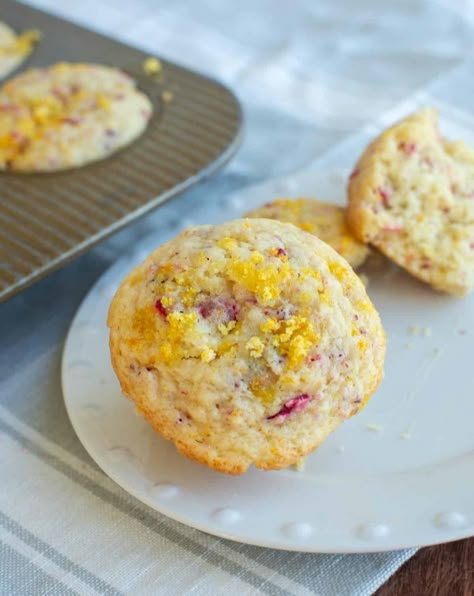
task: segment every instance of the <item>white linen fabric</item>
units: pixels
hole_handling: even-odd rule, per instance
[[[468,119],[473,106],[474,3],[467,1],[432,2],[428,1],[326,0],[241,0],[237,3],[206,0],[191,2],[184,0],[61,0],[35,0],[34,5],[223,80],[237,93],[244,107],[246,132],[243,146],[228,166],[211,180],[176,199],[0,307],[0,595],[123,594],[144,595],[319,594],[324,596],[372,594],[416,549],[367,555],[319,555],[271,550],[218,539],[175,522],[137,502],[103,474],[85,452],[71,428],[63,404],[60,383],[60,359],[62,346],[72,315],[94,281],[128,247],[144,235],[154,233],[160,243],[160,230],[187,223],[182,214],[197,220],[204,201],[220,204],[230,192],[260,181],[316,166],[321,159],[357,131],[388,122],[396,112],[421,103],[438,103],[445,113]]]

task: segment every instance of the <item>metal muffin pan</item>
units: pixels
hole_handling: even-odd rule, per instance
[[[155,79],[144,75],[143,63],[149,54],[22,4],[9,0],[1,0],[0,18],[16,30],[38,28],[44,35],[30,57],[9,78],[26,68],[47,66],[59,61],[90,62],[119,67],[131,74],[153,102],[154,114],[144,134],[129,146],[108,158],[77,169],[54,173],[30,174],[0,173],[0,302],[5,300],[87,250],[105,238],[216,171],[226,163],[238,147],[241,136],[242,115],[238,101],[227,88],[215,81],[159,58],[162,65],[161,75]],[[163,91],[172,92],[172,100],[166,103],[162,100]]]

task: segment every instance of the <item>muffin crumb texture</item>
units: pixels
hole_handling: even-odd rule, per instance
[[[143,65],[143,69],[145,73],[150,76],[154,76],[159,74],[162,70],[162,66],[161,61],[154,57],[149,57],[144,60]]]
[[[362,241],[372,244],[413,275],[437,289],[456,295],[464,295],[474,288],[474,151],[461,141],[451,142],[442,137],[438,129],[438,116],[435,109],[426,108],[391,127],[370,144],[360,159],[349,180],[348,191],[349,198],[348,221],[355,235]]]
[[[157,249],[125,279],[112,302],[108,319],[112,360],[124,392],[158,432],[175,443],[180,452],[219,471],[240,475],[252,464],[264,469],[278,469],[294,464],[318,446],[343,420],[363,407],[382,379],[385,339],[380,320],[362,284],[345,260],[321,241],[291,225],[264,219],[252,219],[187,229],[175,239]]]

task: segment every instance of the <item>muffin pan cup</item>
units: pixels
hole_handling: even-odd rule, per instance
[[[1,172],[0,230],[0,301],[4,301],[34,282],[67,263],[110,235],[212,174],[226,163],[238,147],[241,137],[242,115],[239,103],[232,92],[218,82],[160,58],[161,69],[156,76],[145,75],[143,64],[150,54],[35,9],[9,0],[3,0],[0,10],[0,18],[17,31],[34,28],[41,30],[42,38],[30,55],[6,80],[28,68],[48,66],[60,61],[98,63],[120,68],[131,75],[153,103],[154,113],[145,132],[133,143],[107,158],[80,168],[53,173],[23,173]]]

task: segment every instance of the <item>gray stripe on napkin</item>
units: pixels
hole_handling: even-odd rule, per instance
[[[342,557],[350,557],[352,564],[361,571],[361,583],[366,573],[376,576],[386,577],[387,566],[392,567],[394,571],[416,551],[416,549],[395,552],[345,555],[337,555],[302,553],[292,553],[248,545],[225,540],[226,547],[246,558],[310,590],[320,590],[327,580],[337,584],[344,595],[344,587],[334,580],[332,571],[348,560]],[[255,583],[245,577],[248,572],[242,568],[242,572],[235,571],[232,562],[219,554],[219,561],[228,561],[228,564],[212,561],[212,552],[206,552],[206,547],[190,541],[175,530],[177,526],[165,518],[161,526],[157,528],[157,521],[164,518],[140,504],[140,510],[129,505],[133,502],[128,496],[116,494],[122,490],[115,486],[117,493],[104,489],[93,480],[78,473],[66,463],[51,455],[31,440],[4,423],[12,431],[8,433],[30,451],[69,478],[130,517],[138,520],[151,530],[208,561],[213,565],[233,574],[239,575],[240,579],[253,586],[258,586],[261,591],[280,590],[275,584],[261,585],[261,580],[258,575]],[[75,456],[82,455],[81,459],[95,470],[95,465],[78,441],[76,435],[68,429],[70,442],[65,450]],[[41,424],[33,421],[32,413],[40,413],[34,407],[16,413],[11,401],[7,399],[3,402],[15,417],[21,412],[23,421],[42,434]],[[54,386],[47,384],[47,403],[52,399],[58,402],[57,407],[63,407],[59,392]],[[41,358],[41,367],[51,366],[59,355],[59,351],[56,347],[46,358]],[[60,448],[65,449],[61,436],[49,429],[46,437]],[[48,410],[49,418],[53,420],[52,412],[55,408],[51,406]],[[27,397],[33,401],[36,397],[32,394]],[[38,415],[40,421],[48,417]],[[40,392],[42,398],[46,397]]]
[[[73,575],[92,588],[97,592],[104,596],[122,596],[122,593],[89,571],[73,562],[44,541],[39,538],[5,514],[0,511],[0,524],[3,528],[48,559],[65,571]]]
[[[159,534],[166,539],[200,557],[205,561],[256,588],[272,596],[287,596],[292,594],[267,580],[264,585],[261,577],[235,562],[228,559],[221,554],[213,551],[193,540],[181,533],[170,524],[157,524],[158,516],[153,514],[147,509],[129,508],[129,502],[121,494],[117,494],[99,485],[85,475],[77,471],[61,460],[9,425],[4,420],[0,420],[0,430],[15,440],[31,453],[43,460],[48,465],[88,491],[98,498],[138,521],[152,531]],[[0,513],[0,524],[2,523]]]
[[[281,550],[265,549],[251,545],[243,545],[232,542],[226,542],[227,547],[238,552],[249,559],[274,571],[313,592],[324,594],[324,586],[331,586],[337,596],[353,596],[353,585],[358,583],[362,586],[367,576],[372,577],[375,585],[378,577],[385,578],[387,573],[387,569],[392,569],[392,574],[397,569],[416,552],[416,548],[403,550],[361,554],[329,554],[307,553],[291,553]],[[353,570],[349,577],[343,574],[337,573],[343,566]],[[361,589],[357,594],[361,596],[372,592]]]
[[[21,554],[0,540],[0,559],[2,563],[1,567],[0,582],[0,596],[23,596],[27,594],[41,594],[51,596],[77,596],[77,592],[69,588],[63,583],[57,580],[38,567],[25,556]]]

